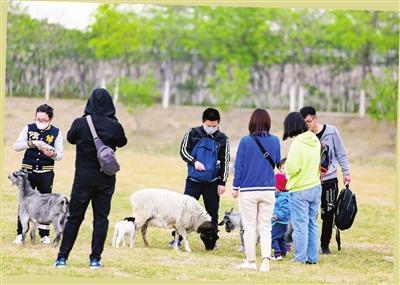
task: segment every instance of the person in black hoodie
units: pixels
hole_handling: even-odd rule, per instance
[[[99,268],[100,264],[101,254],[103,250],[109,224],[108,217],[110,210],[112,196],[114,192],[116,180],[116,176],[110,176],[100,171],[100,165],[97,158],[97,153],[93,138],[88,124],[86,118],[87,115],[91,115],[94,126],[99,137],[105,144],[115,150],[118,147],[123,147],[128,143],[123,128],[115,116],[115,107],[108,91],[102,88],[98,88],[93,91],[86,105],[83,116],[74,120],[70,129],[67,134],[67,140],[72,144],[76,144],[75,174],[72,189],[69,208],[70,214],[66,223],[55,267],[65,267],[67,259],[77,237],[79,229],[90,201],[92,202],[93,214],[94,219],[93,223],[92,246],[92,251],[90,255],[90,268]]]

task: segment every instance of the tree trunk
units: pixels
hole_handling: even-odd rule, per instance
[[[162,99],[162,105],[163,109],[168,109],[169,105],[170,94],[171,88],[171,76],[172,78],[171,71],[171,63],[168,59],[163,65],[164,65],[164,85]]]
[[[114,91],[113,101],[115,105],[116,104],[118,100],[119,96],[119,78],[117,78],[116,81]]]
[[[300,110],[304,105],[304,101],[305,91],[303,87],[304,86],[300,86],[299,88],[298,99],[298,110]]]
[[[48,102],[50,98],[50,77],[47,73],[45,79],[45,101]]]
[[[361,89],[360,94],[359,111],[359,117],[363,118],[365,117],[366,107],[366,99],[365,90],[363,89]]]
[[[295,111],[296,105],[296,86],[294,83],[290,88],[290,98],[289,111],[291,112]]]
[[[101,80],[100,86],[102,86],[100,87],[106,89],[106,80],[104,76],[103,76]]]

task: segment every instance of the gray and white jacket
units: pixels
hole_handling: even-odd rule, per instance
[[[329,146],[331,152],[333,152],[331,164],[327,172],[322,179],[323,182],[329,179],[337,178],[337,174],[338,164],[341,167],[343,175],[349,175],[350,173],[348,161],[346,151],[342,142],[338,129],[334,125],[325,124],[326,126],[325,130],[320,140],[323,143]]]

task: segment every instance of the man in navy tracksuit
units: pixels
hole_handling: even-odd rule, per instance
[[[186,184],[184,193],[193,197],[198,200],[202,194],[206,211],[208,212],[212,219],[212,223],[217,227],[218,221],[218,216],[220,197],[225,191],[225,186],[230,168],[228,167],[230,158],[229,151],[229,140],[227,136],[219,130],[220,115],[217,109],[212,108],[208,108],[203,112],[202,119],[203,124],[196,128],[192,128],[187,131],[182,140],[180,150],[180,154],[183,160],[187,163],[188,167],[191,165],[198,171],[204,171],[205,167],[204,164],[196,159],[192,152],[195,147],[204,136],[214,140],[217,151],[218,160],[217,162],[219,169],[215,178],[210,182],[200,182],[188,176],[186,179]]]

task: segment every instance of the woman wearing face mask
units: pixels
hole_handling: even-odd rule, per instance
[[[219,130],[220,116],[219,111],[213,108],[208,108],[203,112],[202,119],[203,124],[201,126],[192,128],[187,131],[181,143],[180,150],[180,154],[182,158],[187,164],[188,168],[195,169],[200,172],[204,172],[207,170],[204,164],[208,158],[204,157],[200,158],[194,153],[195,147],[204,138],[208,138],[214,141],[217,153],[217,160],[216,162],[217,170],[214,176],[208,181],[201,181],[188,175],[186,182],[184,194],[189,195],[199,200],[200,196],[203,196],[204,203],[206,210],[211,217],[216,229],[218,222],[218,215],[220,196],[225,192],[225,185],[229,171],[228,167],[229,163],[229,140],[227,136]],[[174,244],[172,240],[171,246],[179,246]]]
[[[14,151],[25,151],[22,163],[22,169],[28,170],[28,179],[32,187],[42,193],[51,193],[54,177],[54,161],[62,160],[63,152],[63,139],[59,129],[50,124],[53,118],[53,108],[46,104],[37,107],[35,115],[35,122],[27,125],[24,127],[14,145]],[[49,225],[39,225],[39,232],[41,239],[41,243],[50,244],[49,231]],[[17,231],[17,237],[14,242],[16,245],[22,243],[22,227],[18,216]]]

